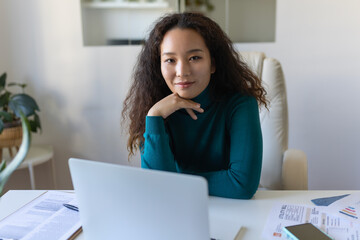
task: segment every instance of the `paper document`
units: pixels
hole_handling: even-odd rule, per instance
[[[0,223],[0,238],[7,239],[35,240],[44,240],[69,239],[72,235],[80,230],[81,226],[79,212],[69,209],[63,206],[63,203],[76,204],[75,194],[73,193],[58,191],[48,191],[41,195],[4,219]]]
[[[298,205],[282,203],[278,203],[273,207],[266,224],[263,233],[263,238],[271,240],[274,239],[280,240],[281,239],[286,239],[286,235],[282,233],[283,226],[289,226],[308,222],[311,223],[326,233],[335,240],[342,240],[359,239],[360,227],[352,222],[338,216],[328,214],[327,207],[312,206],[306,205]]]
[[[328,211],[335,215],[342,217],[350,221],[360,225],[360,193],[353,193],[333,203],[328,206]]]

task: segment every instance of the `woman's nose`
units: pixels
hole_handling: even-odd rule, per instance
[[[191,73],[191,72],[190,68],[189,63],[183,61],[179,61],[177,64],[176,69],[176,76],[179,77],[185,77],[190,75]]]

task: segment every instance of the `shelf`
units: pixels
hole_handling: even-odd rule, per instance
[[[169,8],[169,6],[168,2],[162,2],[164,1],[158,2],[117,2],[113,1],[115,2],[99,2],[83,3],[82,6],[84,8],[105,9],[116,9],[114,8],[123,9],[164,9]]]

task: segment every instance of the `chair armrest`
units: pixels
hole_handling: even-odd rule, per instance
[[[295,149],[289,149],[284,152],[283,160],[282,175],[283,190],[308,190],[308,164],[306,155],[303,151]]]

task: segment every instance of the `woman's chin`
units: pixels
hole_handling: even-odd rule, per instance
[[[179,93],[178,91],[177,93],[181,98],[186,99],[191,99],[195,97],[197,97],[192,95],[194,94],[185,93],[181,92]]]
[[[195,92],[191,91],[188,91],[184,90],[186,91],[179,90],[181,91],[176,91],[176,92],[181,98],[186,99],[192,99],[199,95],[200,93]]]

